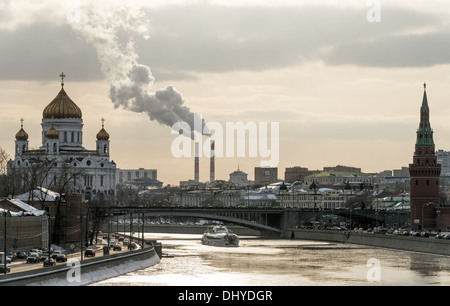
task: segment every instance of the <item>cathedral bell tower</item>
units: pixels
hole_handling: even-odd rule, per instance
[[[431,128],[429,118],[429,109],[426,91],[426,84],[424,84],[424,91],[422,105],[420,111],[420,123],[417,132],[417,137],[413,159],[413,163],[409,164],[410,182],[411,186],[410,197],[411,208],[410,213],[411,227],[417,229],[431,229],[437,227],[435,221],[437,217],[435,213],[438,209],[440,201],[439,181],[441,169],[441,165],[437,163],[437,158],[435,152],[435,147],[433,137],[433,131]]]
[[[97,153],[101,156],[109,156],[109,135],[104,128],[104,124],[105,120],[104,118],[101,119],[102,123],[102,127],[100,131],[98,132],[96,136],[97,140]]]
[[[17,132],[15,136],[16,139],[15,144],[15,154],[16,156],[20,156],[28,150],[28,135],[23,128],[23,123],[24,119],[22,117],[21,122],[21,129]]]

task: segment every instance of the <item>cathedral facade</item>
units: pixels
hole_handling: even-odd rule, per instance
[[[83,195],[85,200],[90,200],[98,196],[107,199],[113,199],[116,192],[116,164],[110,158],[110,137],[104,127],[104,119],[102,119],[102,126],[96,137],[96,148],[92,150],[84,149],[83,144],[83,122],[81,109],[73,102],[64,89],[64,74],[60,74],[62,80],[60,92],[43,110],[41,126],[42,130],[42,145],[37,149],[29,149],[28,135],[23,127],[23,118],[20,129],[15,136],[15,159],[8,162],[8,174],[16,175],[20,173],[24,184],[29,184],[24,188],[32,188],[32,185],[42,187],[62,193]]]

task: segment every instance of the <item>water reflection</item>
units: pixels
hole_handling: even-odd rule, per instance
[[[246,239],[242,236],[239,248],[225,248],[201,245],[200,235],[154,234],[151,236],[162,242],[164,251],[174,258],[165,258],[156,266],[104,281],[94,285],[135,285],[152,286],[163,285],[176,286],[191,285],[195,286],[210,285],[234,285],[289,286],[320,285],[450,285],[450,258],[445,256],[368,247],[356,245],[292,240],[280,240]],[[370,267],[366,264],[371,257],[380,261],[380,282],[369,282],[367,277]]]

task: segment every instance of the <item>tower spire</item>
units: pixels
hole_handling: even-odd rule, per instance
[[[422,105],[421,110],[429,111],[427,98],[426,89],[426,83],[424,83],[424,91]]]

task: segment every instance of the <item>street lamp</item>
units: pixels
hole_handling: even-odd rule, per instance
[[[314,180],[313,183],[309,186],[311,187],[309,188],[314,190],[314,198],[313,215],[313,223],[315,220],[315,216],[316,200],[316,194],[317,186]],[[314,224],[313,225],[314,227]]]
[[[3,210],[2,215],[3,213],[4,221],[4,252],[2,260],[4,265],[4,272],[5,276],[7,272],[6,265],[6,261],[7,243],[6,241],[7,237],[6,233],[7,227],[6,217],[8,213],[8,211],[7,210]]]
[[[50,264],[50,259],[52,254],[51,253],[51,234],[50,236],[51,228],[51,216],[49,210],[48,212],[48,224],[47,222],[48,228],[47,232],[48,234],[48,250],[49,258],[49,262]]]

